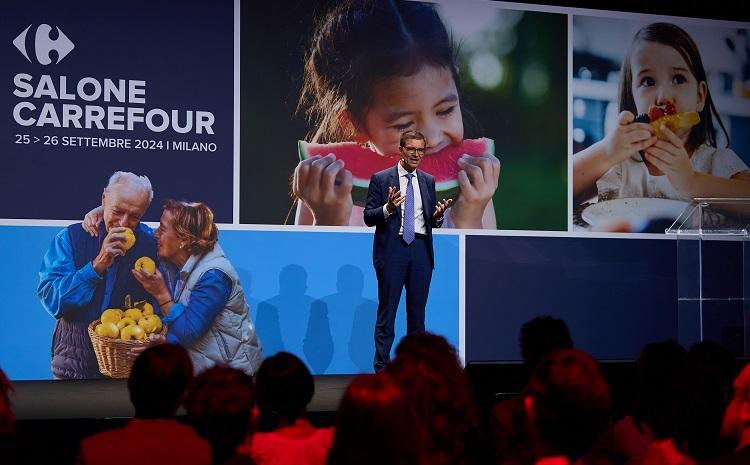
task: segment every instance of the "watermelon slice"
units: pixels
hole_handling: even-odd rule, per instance
[[[353,175],[353,183],[352,196],[355,205],[364,206],[370,179],[373,174],[387,168],[395,166],[399,158],[399,154],[382,155],[355,142],[349,142],[325,144],[310,143],[303,141],[298,141],[298,150],[300,161],[316,155],[325,156],[332,153],[336,158],[345,161],[345,168],[351,171]],[[486,154],[494,154],[494,140],[487,138],[466,139],[459,145],[447,147],[437,153],[424,156],[419,168],[435,177],[436,184],[437,198],[455,198],[458,194],[457,175],[460,169],[457,163],[458,159],[464,154],[477,157]]]

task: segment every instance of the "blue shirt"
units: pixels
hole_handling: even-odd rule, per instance
[[[80,269],[76,270],[73,257],[72,245],[70,235],[67,228],[57,234],[52,244],[45,254],[40,272],[40,282],[37,290],[38,296],[46,310],[55,318],[60,318],[65,316],[67,312],[76,307],[86,306],[91,300],[97,287],[101,284],[104,278],[96,273],[91,262]],[[103,302],[109,302],[109,295],[105,295]]]
[[[59,232],[44,256],[40,272],[40,282],[37,289],[38,297],[46,310],[55,318],[65,317],[70,311],[88,305],[93,297],[97,287],[105,282],[105,292],[100,311],[105,310],[111,296],[114,285],[115,271],[114,267],[107,268],[104,276],[97,275],[91,262],[76,270],[70,234],[67,228]],[[144,224],[144,231],[153,235],[153,230]],[[152,300],[155,312],[160,312],[157,303]]]
[[[205,272],[192,289],[188,304],[174,303],[170,309],[168,315],[161,320],[169,327],[166,341],[183,346],[187,346],[195,342],[207,332],[212,325],[215,318],[225,306],[231,294],[232,286],[232,281],[225,273],[217,269],[213,269]],[[183,282],[178,282],[178,287]],[[169,290],[174,294],[174,289]]]

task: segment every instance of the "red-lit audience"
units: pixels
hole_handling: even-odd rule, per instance
[[[533,464],[538,465],[562,465],[578,463],[583,456],[589,453],[603,431],[608,419],[610,406],[610,395],[609,386],[596,361],[586,353],[572,349],[563,349],[551,353],[541,361],[535,370],[522,396],[523,409],[526,427],[533,447]]]
[[[252,436],[253,428],[251,415],[254,404],[254,392],[252,378],[240,369],[217,365],[204,371],[197,376],[189,388],[185,401],[185,406],[190,422],[199,434],[210,443],[212,452],[212,465],[254,465],[253,461],[248,455],[236,453],[238,446]]]
[[[524,425],[524,416],[521,396],[514,395],[500,401],[493,407],[490,420],[495,452],[495,462],[504,465],[522,465],[531,460],[533,451],[528,436],[528,432]],[[534,370],[545,356],[557,350],[573,348],[573,341],[566,323],[562,320],[548,316],[539,316],[523,324],[520,331],[519,346],[523,362],[524,379],[528,380]]]
[[[720,436],[722,418],[731,398],[733,377],[736,373],[733,355],[727,349],[710,342],[702,342],[691,346],[688,355],[688,388],[685,425],[682,435],[686,444],[687,454],[700,463],[715,458],[720,454],[724,444]]]
[[[406,395],[410,405],[416,410],[417,419],[426,427],[426,446],[428,462],[433,465],[471,465],[480,463],[481,458],[488,454],[471,386],[453,348],[444,337],[426,333],[405,336],[396,349],[396,356],[385,370],[393,378]]]
[[[0,458],[2,458],[2,463],[14,464],[19,463],[20,459],[16,441],[15,428],[15,418],[10,399],[10,395],[14,390],[8,378],[2,369],[0,369]]]
[[[208,465],[211,461],[211,446],[191,428],[176,421],[175,414],[184,397],[185,391],[193,376],[193,368],[187,351],[178,345],[162,344],[146,349],[135,360],[128,381],[130,399],[135,409],[135,416],[125,427],[96,434],[81,441],[78,462],[82,464],[131,465],[135,463],[146,465],[183,464]],[[125,453],[116,446],[125,444],[134,446],[137,453]]]
[[[333,437],[332,428],[315,428],[307,418],[307,406],[314,395],[314,382],[310,371],[298,357],[286,352],[281,352],[264,360],[256,375],[257,403],[259,414],[259,425],[257,433],[240,448],[241,452],[250,455],[258,465],[272,464],[285,465],[324,465]]]
[[[648,344],[642,351],[637,363],[636,386],[636,393],[631,415],[625,417],[614,425],[612,450],[616,462],[626,465],[641,465],[651,445],[657,440],[662,441],[651,452],[652,459],[659,450],[663,450],[667,453],[671,452],[673,443],[670,438],[675,437],[677,430],[678,416],[686,402],[688,373],[688,355],[683,347],[672,341]]]
[[[735,361],[728,351],[708,342],[694,345],[689,352],[673,341],[646,345],[638,361],[633,406],[623,419],[612,418],[610,387],[598,363],[584,352],[568,348],[573,344],[564,321],[541,317],[526,324],[522,332],[522,353],[532,375],[502,418],[497,417],[507,406],[483,410],[491,419],[491,436],[474,399],[473,389],[452,347],[443,336],[419,334],[404,337],[387,369],[379,374],[358,376],[349,384],[339,406],[335,428],[317,428],[308,420],[307,407],[314,394],[314,381],[306,365],[294,355],[281,352],[263,361],[254,381],[239,370],[222,366],[211,368],[193,380],[192,364],[184,349],[167,343],[146,349],[136,360],[127,384],[136,416],[124,427],[82,439],[77,463],[101,464],[346,465],[729,465],[750,465],[750,364],[734,379]],[[9,402],[10,383],[0,370],[0,457],[3,463],[19,463],[13,415]],[[113,449],[113,444],[137,444],[137,457]],[[177,422],[174,414],[184,401],[188,420]]]
[[[721,435],[736,445],[734,451],[711,462],[710,465],[745,465],[750,464],[750,364],[747,364],[733,382],[733,393],[724,415],[721,430]]]
[[[417,417],[406,392],[385,371],[377,374],[357,376],[349,385],[339,406],[334,443],[328,457],[328,465],[430,465],[424,428],[426,423]]]

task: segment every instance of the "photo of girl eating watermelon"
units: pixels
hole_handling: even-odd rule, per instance
[[[616,209],[615,201],[645,206],[633,199],[646,198],[672,201],[676,208],[670,215],[673,221],[692,198],[708,197],[721,198],[750,198],[750,172],[747,165],[729,146],[729,135],[716,108],[698,46],[686,31],[674,24],[659,22],[645,25],[637,31],[622,64],[619,88],[619,110],[614,127],[600,140],[573,156],[573,196],[579,202],[596,194],[600,203],[610,201],[612,212]],[[717,126],[721,128],[727,147],[720,147],[717,141]],[[622,219],[633,218],[632,213],[621,209]],[[665,210],[659,215],[668,220],[669,212]],[[615,223],[618,219],[614,213],[607,218]],[[640,220],[656,220],[645,216]],[[584,209],[583,220],[588,220]]]
[[[500,162],[493,154],[493,142],[487,139],[465,140],[458,86],[458,68],[449,35],[432,5],[414,2],[356,1],[343,4],[330,13],[319,26],[305,64],[305,80],[301,102],[317,126],[311,140],[335,144],[300,143],[300,162],[294,173],[293,192],[299,201],[294,224],[345,225],[364,226],[362,208],[370,177],[373,173],[397,164],[400,134],[408,130],[419,130],[427,137],[427,150],[421,168],[436,177],[437,198],[449,198],[460,193],[446,216],[447,227],[496,229],[496,221],[492,198],[497,188],[500,174]],[[356,168],[356,180],[352,171]]]
[[[437,198],[454,199],[445,219],[443,228],[566,230],[567,226],[566,192],[566,16],[559,14],[509,10],[491,3],[352,0],[308,3],[279,0],[242,14],[242,132],[240,222],[298,225],[364,226],[362,213],[371,174],[397,164],[400,134],[415,129],[427,137],[427,150],[419,168],[435,177]],[[266,71],[288,76],[292,79],[268,80]],[[273,49],[256,45],[261,41],[280,44]]]

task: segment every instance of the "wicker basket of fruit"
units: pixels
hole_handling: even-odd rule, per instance
[[[154,315],[152,306],[146,302],[137,302],[133,307],[125,311],[118,309],[106,309],[99,318],[88,325],[88,331],[98,363],[100,372],[106,376],[114,378],[125,378],[129,376],[133,361],[128,355],[130,349],[148,344],[154,335],[166,336],[167,328],[161,321],[158,315]]]

